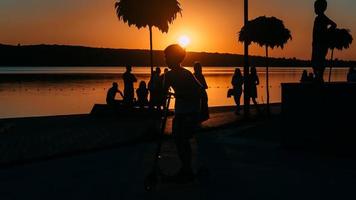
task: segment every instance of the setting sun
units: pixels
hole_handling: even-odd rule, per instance
[[[188,36],[184,35],[180,36],[178,40],[179,44],[183,47],[187,47],[190,43],[190,38]]]

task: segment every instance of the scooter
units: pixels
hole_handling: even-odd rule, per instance
[[[145,189],[147,192],[151,191],[155,189],[158,183],[159,179],[163,177],[164,175],[159,167],[158,163],[161,157],[160,152],[161,154],[161,148],[162,146],[164,133],[166,126],[169,111],[170,101],[171,99],[174,94],[169,92],[166,97],[163,114],[161,120],[162,120],[162,124],[161,124],[159,136],[158,141],[157,148],[155,152],[154,161],[152,169],[150,173],[146,177],[144,181],[144,185]]]

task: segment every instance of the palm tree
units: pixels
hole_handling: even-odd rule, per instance
[[[344,29],[334,29],[330,31],[328,48],[331,49],[331,58],[330,62],[332,63],[333,61],[334,53],[334,49],[342,50],[345,49],[349,48],[353,40],[353,38],[351,34],[350,35],[350,30]],[[332,64],[330,65],[329,76],[329,83],[331,80]]]
[[[264,46],[266,51],[266,81],[267,103],[267,113],[270,114],[270,110],[269,103],[270,105],[269,92],[269,73],[268,52],[268,48],[280,47],[283,49],[288,40],[292,39],[291,34],[289,30],[285,28],[283,21],[273,17],[262,16],[250,21],[240,30],[238,40],[241,42],[246,42],[249,44],[252,42],[254,42],[261,46]]]
[[[150,55],[151,75],[153,71],[152,31],[152,27],[157,27],[162,33],[167,33],[169,29],[169,24],[173,23],[177,16],[177,14],[181,14],[182,8],[181,10],[180,3],[176,0],[118,0],[115,4],[115,8],[118,18],[126,23],[130,26],[133,25],[137,27],[138,29],[147,27],[148,25],[150,36]]]

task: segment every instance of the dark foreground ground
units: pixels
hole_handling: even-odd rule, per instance
[[[38,128],[45,121],[10,120],[4,120],[0,122],[7,125],[1,135],[1,155],[8,155],[7,159],[1,158],[3,163],[0,168],[0,199],[189,199],[355,199],[356,195],[354,191],[356,184],[356,161],[352,159],[322,156],[311,153],[286,150],[281,144],[281,136],[288,133],[280,129],[281,125],[281,119],[279,113],[279,106],[273,106],[274,115],[269,118],[253,116],[251,120],[246,121],[226,109],[220,109],[212,114],[211,119],[203,124],[205,130],[198,134],[192,142],[194,149],[194,169],[205,168],[205,173],[192,183],[180,185],[163,183],[158,185],[156,190],[149,193],[144,191],[143,181],[152,166],[153,154],[156,146],[154,142],[144,141],[138,141],[145,130],[144,126],[137,126],[131,134],[119,134],[125,132],[124,126],[129,126],[128,123],[109,122],[107,121],[99,123],[91,118],[86,121],[80,116],[59,121],[59,118],[48,119],[46,129]],[[172,140],[168,136],[164,144],[160,166],[165,173],[172,174],[180,167]],[[13,162],[19,160],[22,156],[29,160],[25,163]],[[66,127],[67,132],[61,136],[62,126]],[[55,139],[49,136],[56,129]],[[10,134],[17,139],[10,141]],[[59,140],[58,144],[52,143]]]

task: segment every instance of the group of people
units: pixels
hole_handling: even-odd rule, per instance
[[[314,75],[311,71],[309,74],[307,70],[303,70],[300,81],[300,83],[309,83],[318,82],[316,75]],[[347,74],[347,82],[351,83],[356,82],[356,69],[355,71],[354,67],[350,67]]]
[[[107,94],[106,99],[107,104],[114,107],[119,107],[124,105],[131,106],[134,104],[134,83],[137,82],[137,78],[131,73],[132,69],[132,67],[128,65],[127,67],[126,65],[126,71],[123,75],[124,85],[124,92],[120,92],[117,81],[112,83],[112,87],[108,90]],[[137,96],[144,97],[145,95],[145,91],[141,89],[141,85],[145,87],[145,83],[143,82],[144,83],[140,83],[140,88],[138,89],[141,93]],[[116,98],[116,94],[119,93],[122,99],[123,100],[117,100]]]
[[[181,162],[181,167],[177,174],[171,178],[178,182],[189,182],[195,178],[192,167],[192,151],[190,141],[202,121],[209,119],[208,96],[206,91],[208,86],[202,71],[202,65],[198,62],[194,63],[194,73],[193,73],[181,66],[186,54],[185,50],[180,46],[175,44],[169,46],[164,50],[166,63],[169,69],[165,69],[162,75],[159,67],[152,73],[151,78],[147,86],[145,82],[141,81],[136,91],[138,100],[136,102],[141,107],[148,105],[149,108],[160,109],[164,104],[166,95],[170,87],[174,90],[175,104],[174,110],[175,115],[173,121],[172,130],[178,155]],[[232,93],[237,105],[236,113],[239,114],[240,110],[240,98],[243,92],[242,87],[244,83],[248,84],[248,95],[257,106],[257,86],[259,83],[259,79],[257,75],[256,68],[252,66],[250,75],[244,78],[241,73],[240,69],[236,69],[231,82],[233,86]],[[126,71],[123,75],[124,85],[125,88],[123,94],[118,88],[118,84],[113,82],[113,87],[108,90],[107,97],[107,103],[111,105],[119,104],[134,105],[134,83],[138,81],[135,76],[131,73],[131,67],[127,65]],[[123,99],[122,101],[115,100],[115,93],[119,93]],[[148,94],[150,94],[150,101],[148,101]]]
[[[307,70],[303,70],[302,75],[300,81],[300,83],[310,83],[315,81],[315,78],[313,73],[311,71],[309,74]]]
[[[162,74],[158,67],[152,75],[148,87],[144,81],[140,82],[139,87],[136,91],[138,99],[137,102],[140,107],[144,107],[148,104],[150,108],[160,109],[163,104],[168,88],[174,89],[175,105],[175,115],[173,120],[172,131],[179,158],[181,162],[181,168],[174,177],[177,182],[187,182],[194,179],[194,175],[192,167],[192,151],[190,141],[201,122],[209,118],[208,105],[208,96],[206,92],[208,86],[202,73],[202,67],[200,63],[194,63],[194,74],[180,65],[186,56],[186,52],[180,45],[174,44],[167,47],[164,51],[165,59],[168,69]],[[326,63],[325,59],[328,49],[328,31],[336,28],[336,24],[325,15],[327,4],[326,0],[316,0],[315,5],[315,12],[317,16],[315,20],[313,34],[313,43],[312,66],[314,71],[308,75],[307,71],[304,71],[301,80],[303,82],[314,80],[322,81]],[[239,68],[236,69],[231,81],[232,87],[228,92],[228,96],[233,96],[236,104],[236,114],[240,114],[240,99],[243,94],[253,101],[259,111],[256,99],[257,97],[257,87],[260,81],[255,67],[251,67],[251,73],[246,77],[243,76]],[[107,96],[107,104],[119,104],[134,105],[134,83],[138,81],[135,76],[131,73],[131,67],[128,65],[127,70],[123,76],[125,89],[123,94],[118,88],[117,83],[113,83],[113,87],[109,89]],[[355,80],[355,70],[350,68],[348,79]],[[117,102],[114,97],[117,92],[123,97],[123,102]],[[243,88],[244,83],[246,89],[244,92]],[[150,92],[150,101],[147,100]]]
[[[108,91],[106,101],[108,105],[112,105],[118,107],[126,106],[131,107],[137,106],[141,108],[147,108],[155,109],[160,111],[165,105],[167,95],[169,91],[169,88],[166,80],[166,76],[170,69],[165,68],[163,74],[161,74],[161,70],[158,66],[152,73],[148,84],[144,81],[140,81],[139,86],[136,90],[137,99],[134,98],[134,83],[138,81],[134,74],[131,73],[133,67],[129,66],[126,66],[126,71],[122,76],[124,83],[124,92],[121,92],[118,87],[118,83],[114,81],[112,87]],[[194,65],[194,72],[193,76],[201,86],[202,90],[201,89],[200,110],[200,117],[202,122],[209,119],[208,100],[208,96],[206,90],[208,87],[204,76],[202,73],[202,66],[198,61]],[[115,100],[117,92],[123,100]]]
[[[124,92],[121,92],[118,87],[118,83],[114,81],[112,87],[108,90],[107,95],[106,101],[108,105],[119,107],[125,106],[128,107],[132,107],[137,106],[141,108],[144,108],[148,106],[155,109],[160,110],[164,103],[164,93],[163,84],[164,74],[161,74],[161,71],[159,67],[152,73],[151,78],[148,84],[144,81],[140,81],[139,86],[136,90],[137,99],[133,96],[135,96],[134,84],[138,81],[136,77],[132,72],[132,67],[128,65],[126,67],[126,71],[122,76],[124,84]],[[116,100],[115,98],[117,93],[121,96],[122,100]],[[165,73],[169,70],[165,68],[164,73]],[[150,97],[150,100],[147,98]]]
[[[167,47],[164,52],[166,63],[169,69],[165,69],[163,75],[158,67],[152,74],[148,85],[142,80],[136,92],[138,101],[134,101],[134,83],[138,81],[135,76],[131,73],[131,66],[126,66],[126,71],[123,75],[124,85],[124,90],[123,94],[118,88],[118,84],[114,82],[112,87],[108,91],[106,100],[109,105],[120,106],[134,106],[135,104],[142,108],[147,106],[151,108],[160,110],[163,106],[170,88],[174,90],[175,104],[174,111],[175,115],[172,126],[172,133],[174,137],[177,150],[181,163],[181,169],[172,179],[179,182],[186,182],[194,179],[194,174],[192,168],[192,152],[190,140],[201,123],[209,118],[208,101],[208,96],[206,90],[208,87],[204,76],[202,73],[202,66],[198,61],[194,65],[194,74],[180,65],[186,56],[186,52],[180,45],[174,44]],[[119,93],[123,100],[116,100],[115,95]],[[150,97],[150,101],[148,101],[148,94]]]
[[[240,69],[236,68],[233,76],[231,82],[233,88],[228,91],[228,97],[233,96],[236,104],[236,107],[235,114],[240,115],[241,105],[240,101],[243,91],[245,92],[244,94],[248,96],[249,99],[252,99],[253,102],[256,107],[257,111],[260,113],[259,107],[256,99],[257,97],[257,86],[260,83],[256,68],[252,65],[250,73],[247,77],[243,77],[243,76]],[[246,84],[247,88],[246,86],[247,91],[244,91],[242,86],[244,85],[242,84]]]

